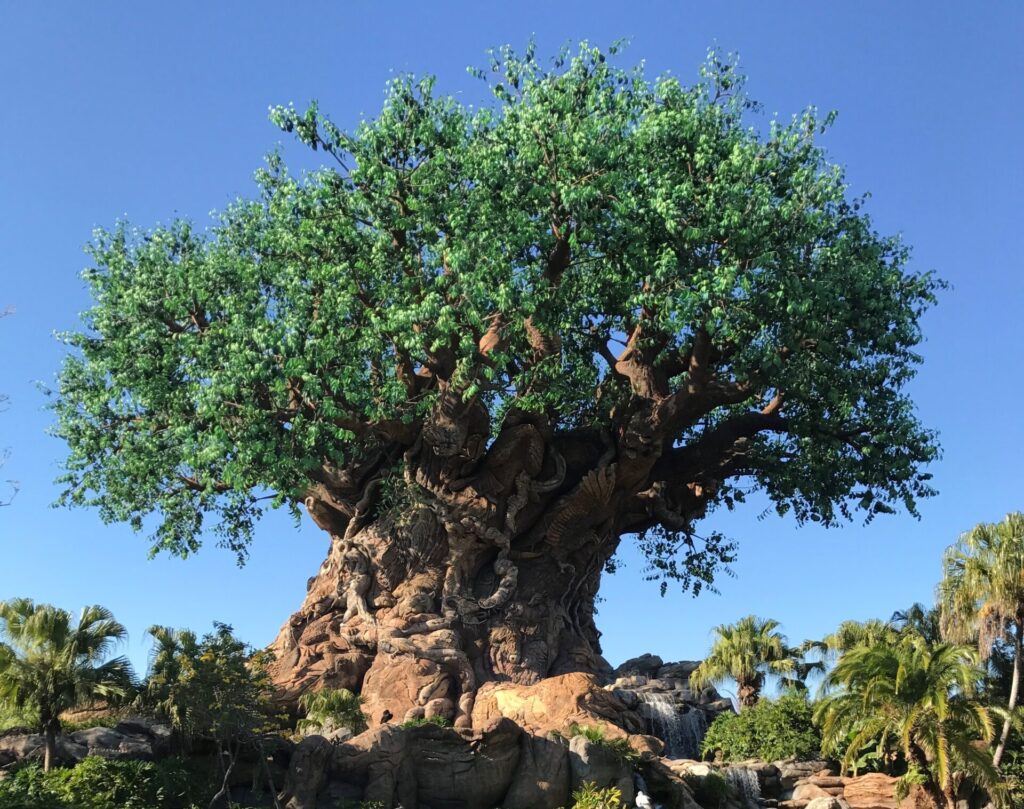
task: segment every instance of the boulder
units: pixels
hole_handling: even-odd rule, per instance
[[[0,761],[5,766],[27,759],[43,760],[45,740],[42,734],[19,734],[0,736]],[[65,735],[57,736],[55,755],[55,762],[59,765],[72,765],[78,763],[88,755],[88,748]]]
[[[649,677],[655,676],[658,670],[664,666],[662,658],[657,655],[646,653],[644,654],[627,660],[614,670],[613,675],[617,677],[632,675],[639,675]]]
[[[501,805],[505,809],[558,809],[568,804],[570,799],[570,767],[568,749],[562,739],[523,734],[519,764],[511,785]]]
[[[153,760],[154,752],[149,737],[139,734],[126,734],[114,728],[94,727],[70,733],[69,737],[74,743],[85,747],[88,755],[110,758],[128,758],[144,760]]]
[[[801,761],[789,759],[773,762],[779,771],[783,791],[794,789],[798,781],[805,780],[823,771],[829,772],[829,762],[823,760]]]
[[[326,779],[328,768],[333,752],[333,744],[322,736],[312,735],[304,738],[296,746],[293,752],[283,791],[279,798],[281,805],[287,809],[316,809],[318,795]]]
[[[677,680],[688,681],[690,676],[695,669],[700,665],[699,661],[681,661],[673,663],[665,664],[658,669],[654,675],[656,679],[663,680]]]
[[[329,777],[348,787],[350,792],[361,791],[361,799],[368,802],[378,801],[388,808],[397,804],[408,807],[428,806],[432,809],[488,809],[501,804],[518,769],[523,731],[508,719],[500,719],[481,730],[460,730],[428,724],[410,728],[388,725],[375,728],[335,747],[329,769]]]
[[[624,805],[631,805],[635,795],[632,774],[632,767],[620,754],[606,745],[593,742],[583,736],[577,736],[571,739],[569,746],[569,759],[571,775],[571,786],[573,791],[585,782],[593,782],[598,788],[619,787]]]
[[[507,717],[531,734],[544,736],[553,731],[565,734],[572,724],[595,725],[602,727],[609,738],[624,738],[630,733],[645,733],[644,723],[611,692],[601,687],[594,675],[576,672],[544,679],[533,685],[518,685],[506,682],[490,682],[478,689],[472,715],[472,727],[484,727],[499,718]]]
[[[895,785],[897,779],[881,773],[871,773],[860,776],[844,779],[843,796],[852,809],[934,809],[935,805],[929,795],[919,786],[912,787],[907,797],[901,802],[897,802],[895,796]]]
[[[793,791],[791,799],[794,801],[809,801],[820,798],[830,798],[835,796],[834,793],[828,792],[815,784],[805,781],[797,785]]]
[[[664,809],[702,809],[696,801],[690,788],[679,772],[668,765],[680,763],[668,760],[643,756],[637,765],[646,787],[645,791],[652,797],[656,806],[660,806]]]
[[[835,796],[821,796],[813,799],[806,805],[805,809],[851,809],[850,805],[844,798]]]

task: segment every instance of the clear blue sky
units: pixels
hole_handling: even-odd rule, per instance
[[[886,617],[896,608],[931,599],[942,549],[972,525],[1024,507],[1022,368],[1024,283],[1021,191],[1024,187],[1024,6],[1017,2],[698,3],[682,2],[326,2],[33,3],[0,1],[0,303],[17,307],[15,316],[0,320],[0,389],[12,398],[0,421],[0,444],[13,452],[0,477],[18,478],[22,490],[11,506],[0,510],[0,598],[23,595],[73,608],[95,601],[110,607],[131,631],[130,656],[144,666],[146,626],[155,623],[206,629],[213,619],[229,622],[251,643],[265,644],[302,600],[305,582],[321,562],[326,540],[318,530],[275,513],[261,527],[248,568],[238,570],[231,554],[210,544],[191,560],[147,559],[147,544],[123,525],[104,526],[94,512],[51,509],[63,447],[45,433],[50,420],[35,381],[51,382],[63,355],[52,331],[73,328],[89,302],[78,276],[91,230],[123,216],[145,226],[182,214],[202,223],[209,211],[253,190],[252,173],[282,135],[267,121],[267,105],[316,99],[343,126],[379,109],[384,83],[393,71],[432,72],[442,87],[472,102],[481,91],[465,66],[483,64],[487,47],[537,38],[539,52],[553,54],[566,40],[632,38],[626,59],[645,62],[649,72],[693,77],[710,44],[740,53],[753,95],[784,118],[810,104],[840,112],[824,143],[846,168],[853,192],[872,191],[870,210],[881,232],[901,232],[913,247],[915,268],[934,268],[953,285],[926,320],[925,364],[912,388],[924,422],[941,431],[944,458],[933,467],[940,496],[923,504],[921,522],[902,514],[829,532],[760,514],[757,502],[711,521],[742,544],[735,578],[720,581],[721,595],[659,597],[655,584],[642,581],[642,563],[626,549],[626,568],[605,583],[599,618],[606,655],[613,663],[648,650],[670,659],[697,658],[707,650],[711,626],[750,613],[776,617],[793,640],[823,635],[844,618]],[[295,166],[312,165],[302,146],[285,141],[285,157]]]

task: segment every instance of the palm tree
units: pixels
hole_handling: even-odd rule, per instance
[[[17,708],[32,707],[38,712],[40,728],[44,734],[44,770],[49,770],[53,762],[61,713],[95,700],[123,696],[130,690],[132,683],[131,669],[126,657],[107,659],[116,644],[126,638],[126,630],[105,608],[98,606],[84,607],[75,623],[69,612],[47,604],[36,604],[27,597],[0,602],[0,653],[0,701]]]
[[[942,636],[940,627],[941,619],[941,611],[936,607],[928,607],[918,601],[906,609],[894,611],[889,620],[888,624],[899,633],[901,637],[916,635],[929,643],[938,643],[942,641]]]
[[[1024,524],[1024,513],[1010,513],[1002,522],[979,525],[959,538],[958,542],[948,548],[944,557],[944,577],[938,588],[943,634],[951,640],[965,642],[976,636],[981,657],[988,661],[995,641],[1005,641],[1013,648],[1013,666],[1007,715],[993,757],[993,764],[998,767],[1004,754],[1020,692],[1022,657],[1024,650]]]
[[[779,623],[772,619],[763,619],[752,615],[741,619],[735,624],[724,624],[713,629],[717,637],[708,656],[690,676],[691,688],[700,689],[726,679],[735,679],[737,686],[737,696],[742,709],[757,704],[766,676],[792,674],[796,669],[792,650],[787,644],[785,636],[778,632]]]
[[[946,644],[929,644],[921,638],[905,638],[901,643],[858,647],[844,654],[826,679],[824,687],[839,689],[820,699],[813,716],[822,729],[823,749],[843,752],[843,769],[850,769],[859,752],[870,744],[895,751],[904,758],[909,774],[923,776],[925,787],[939,804],[956,809],[956,773],[968,774],[984,789],[998,786],[999,774],[978,742],[990,743],[995,733],[990,711],[976,700],[983,677],[976,654],[970,647]]]
[[[184,673],[192,667],[192,662],[199,656],[199,643],[194,631],[154,625],[146,631],[155,641],[150,657],[148,674],[140,695],[143,705],[170,722],[174,732],[188,744],[191,735],[186,709],[181,703],[178,686]]]

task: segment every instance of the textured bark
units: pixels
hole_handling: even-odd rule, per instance
[[[541,417],[508,415],[498,436],[488,444],[489,422],[486,411],[476,403],[456,404],[443,398],[399,461],[386,453],[344,471],[326,470],[304,504],[314,520],[332,536],[327,558],[310,582],[304,603],[285,625],[274,643],[274,679],[288,698],[320,685],[348,688],[365,696],[371,725],[380,722],[386,710],[397,721],[446,708],[457,726],[470,726],[475,689],[487,681],[532,684],[550,675],[605,669],[594,619],[594,602],[602,572],[623,533],[648,527],[669,513],[665,487],[649,479],[662,447],[652,434],[658,420],[648,413],[634,419],[614,437],[599,432],[552,434]],[[698,514],[706,496],[700,485],[690,485],[672,505],[671,516],[680,521]]]
[[[59,729],[59,721],[49,721],[45,723],[44,732],[44,760],[43,764],[44,772],[49,772],[54,763],[56,751],[56,740]]]

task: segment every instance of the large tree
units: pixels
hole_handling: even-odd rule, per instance
[[[275,154],[258,174],[259,196],[232,204],[205,233],[182,221],[144,233],[120,226],[97,237],[85,276],[95,299],[60,378],[58,432],[70,444],[65,502],[96,505],[105,519],[156,526],[152,546],[183,554],[195,551],[209,515],[225,543],[243,555],[257,517],[266,506],[302,506],[331,537],[329,554],[275,645],[277,681],[298,691],[317,682],[358,691],[395,713],[441,697],[454,700],[465,725],[477,686],[489,679],[531,683],[546,675],[601,666],[593,605],[601,575],[625,535],[637,536],[657,575],[699,589],[733,553],[718,533],[693,530],[707,511],[759,487],[780,511],[825,524],[905,507],[931,493],[923,467],[937,451],[902,390],[918,364],[919,316],[933,301],[936,281],[906,269],[907,252],[898,239],[880,236],[814,138],[826,124],[809,111],[758,135],[736,70],[713,57],[695,86],[615,68],[601,51],[584,46],[545,69],[533,55],[502,50],[479,75],[493,90],[494,103],[473,108],[435,92],[432,80],[395,79],[379,117],[345,133],[316,110],[274,109],[273,121],[335,162],[298,180]],[[389,692],[406,675],[422,687]]]
[[[0,702],[19,708],[30,707],[37,713],[44,738],[44,770],[49,770],[54,760],[61,713],[100,699],[123,697],[132,688],[132,671],[126,657],[109,657],[113,647],[128,637],[125,628],[104,608],[97,605],[83,608],[76,622],[68,611],[46,604],[37,604],[25,597],[0,602]]]
[[[998,767],[1004,754],[1012,726],[1013,715],[1018,703],[1024,654],[1024,513],[1010,513],[1000,523],[980,524],[961,536],[958,542],[948,548],[944,556],[944,576],[938,588],[942,629],[947,636],[958,641],[977,641],[982,657],[987,660],[997,642],[1005,643],[1011,652],[1013,662],[1007,713],[992,761]]]

